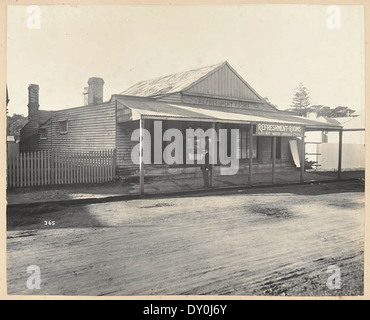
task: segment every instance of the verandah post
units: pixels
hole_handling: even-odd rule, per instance
[[[143,144],[144,133],[143,131],[145,123],[144,124],[144,119],[141,118],[141,115],[140,118],[139,122],[140,128],[140,134],[139,138],[140,140],[139,145],[140,149],[139,160],[139,167],[140,181],[140,185],[139,187],[140,191],[140,195],[143,195],[144,193],[144,167],[143,156],[143,152],[144,142]]]
[[[248,179],[248,183],[251,184],[252,180],[252,175],[253,157],[253,125],[251,122],[250,126],[249,135],[249,170]]]
[[[300,163],[301,167],[300,174],[300,181],[303,182],[304,182],[304,178],[305,164],[305,128],[303,128],[303,131],[301,143],[301,155]]]
[[[213,185],[213,179],[214,173],[213,175],[214,169],[214,162],[216,161],[212,161],[211,165],[210,178],[210,186],[212,189]],[[212,128],[215,132],[216,128],[216,124],[214,121],[212,124]],[[212,141],[212,152],[214,152],[214,151],[213,147],[215,143],[217,146],[217,139],[216,141]],[[211,148],[210,144],[209,146],[208,145],[209,149]],[[217,155],[214,155],[216,158],[217,160]],[[217,136],[217,135],[218,134],[214,135]]]
[[[343,134],[343,130],[340,130],[338,131],[339,135],[339,141],[338,158],[338,177],[339,181],[341,179],[342,163],[342,156]]]
[[[276,181],[276,136],[273,136],[272,139],[272,183],[274,184]]]

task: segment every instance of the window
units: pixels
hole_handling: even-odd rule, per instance
[[[42,140],[46,140],[47,138],[47,129],[45,128],[41,128],[40,130],[39,128],[39,133],[41,141]]]
[[[197,136],[193,137],[187,137],[186,146],[186,152],[187,160],[190,160],[195,162],[196,163],[201,160],[204,153],[205,147],[205,139],[203,139]],[[197,129],[201,129],[205,132],[212,127],[211,126],[210,124],[205,122],[186,122],[186,129],[193,129],[195,132]],[[184,133],[186,136],[186,131]],[[200,150],[197,149],[200,148]],[[197,152],[200,151],[200,153]],[[191,150],[192,152],[189,151]]]
[[[237,155],[239,159],[249,159],[249,151],[250,145],[249,128],[241,128],[239,129],[238,150]],[[257,137],[253,135],[252,139],[253,145],[252,150],[253,154],[252,158],[256,158],[257,156]]]
[[[59,126],[60,134],[66,134],[68,131],[68,125],[67,120],[60,120],[59,122]]]
[[[229,124],[221,124],[220,129],[227,129],[227,156],[231,157],[231,130],[235,129],[239,130],[239,134],[236,141],[236,157],[239,159],[249,159],[249,150],[250,142],[249,133],[250,127],[242,127],[237,125]],[[253,145],[252,150],[253,154],[252,159],[257,158],[257,137],[253,135],[252,139]],[[218,149],[219,151],[220,135],[220,131],[218,131]],[[254,127],[254,134],[255,132],[255,125]]]

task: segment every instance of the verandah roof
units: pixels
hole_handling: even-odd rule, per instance
[[[248,124],[249,123],[274,123],[305,126],[307,130],[339,130],[343,128],[339,125],[316,121],[282,112],[272,112],[248,109],[224,107],[216,107],[195,105],[177,104],[146,99],[129,98],[118,98],[118,110],[126,108],[131,109],[131,116],[129,120],[150,119],[193,121],[199,121]]]

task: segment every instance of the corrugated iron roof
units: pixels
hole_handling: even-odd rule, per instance
[[[332,124],[325,124],[321,122],[315,121],[281,112],[272,112],[257,110],[252,110],[237,108],[206,107],[175,104],[162,102],[146,99],[121,98],[116,100],[122,105],[132,110],[132,120],[139,120],[140,116],[150,118],[170,118],[187,120],[192,121],[204,121],[208,120],[212,122],[236,122],[244,123],[257,122],[280,123],[304,125],[308,128],[340,129],[340,126]]]
[[[344,129],[365,129],[366,125],[366,120],[364,114],[360,114],[359,116],[354,117],[350,116],[352,117],[331,118],[336,121],[341,125],[342,125]]]
[[[121,94],[128,95],[146,97],[156,96],[178,92],[184,89],[200,79],[204,77],[213,71],[219,68],[227,62],[225,62],[214,65],[187,71],[169,75],[152,79],[139,82],[121,93]]]
[[[336,121],[335,119],[321,116],[322,117],[319,117],[313,120],[318,121],[332,124],[339,125],[340,125],[340,122]]]

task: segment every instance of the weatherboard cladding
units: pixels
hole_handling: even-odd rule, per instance
[[[46,130],[47,134],[47,138],[45,139],[41,139],[39,135],[39,143],[38,150],[51,150],[52,148],[52,138],[51,140],[52,134],[51,121],[46,125],[42,126],[43,130]]]
[[[23,152],[30,151],[34,151],[39,149],[39,128],[50,119],[51,112],[46,110],[37,110],[30,120],[24,125],[20,132],[20,151]]]
[[[129,122],[117,125],[117,142],[116,146],[117,154],[117,166],[120,168],[134,169],[138,169],[138,165],[135,165],[133,161],[139,161],[137,153],[135,154],[132,160],[131,155],[133,148],[140,142],[136,141],[132,141],[131,138],[132,133],[135,129],[139,129],[139,121],[132,121],[134,122]]]
[[[219,64],[188,71],[167,76],[139,82],[121,93],[121,95],[144,97],[153,97],[160,101],[169,102],[186,102],[188,97],[195,96],[212,98],[216,97],[220,99],[237,101],[235,100],[255,102],[260,104],[255,106],[251,105],[247,107],[254,107],[269,111],[275,110],[275,108],[268,105],[242,77],[226,62]],[[220,107],[224,105],[226,101],[220,101]],[[217,106],[217,101],[210,101],[216,104]]]
[[[116,145],[116,107],[115,103],[107,103],[109,104],[91,105],[62,110],[52,112],[51,127],[51,132],[50,136],[52,148],[64,150],[85,151],[115,149]],[[60,121],[67,120],[67,133],[60,133]]]
[[[183,100],[183,95],[180,93],[175,93],[173,94],[165,95],[155,99],[158,101],[168,102],[175,103],[181,103]]]
[[[23,141],[28,138],[36,134],[37,134],[38,128],[38,119],[37,117],[33,117],[23,126],[20,132],[20,137],[22,142]]]
[[[225,64],[220,68],[204,79],[187,90],[184,91],[188,93],[199,94],[206,94],[212,96],[220,96],[224,97],[245,99],[256,100],[261,100],[259,96],[254,92],[252,90],[229,66],[230,65]]]
[[[23,127],[21,130],[21,138],[26,139],[26,138],[38,133],[38,131],[39,127],[43,125],[44,123],[50,119],[51,115],[51,111],[44,110],[40,110],[35,112],[32,117]]]

